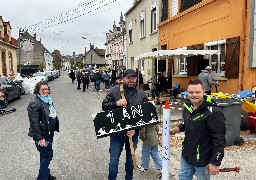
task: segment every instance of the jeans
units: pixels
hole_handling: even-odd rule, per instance
[[[52,141],[53,143],[53,130],[51,130],[51,132],[50,137],[45,140],[49,143],[48,144],[47,147],[43,147],[39,146],[37,142],[35,142],[36,147],[40,154],[40,165],[39,174],[37,178],[37,180],[48,180],[48,176],[51,176],[49,166],[53,156]]]
[[[126,155],[125,172],[126,170],[125,180],[132,180],[133,178],[133,164],[130,147],[129,141],[129,137],[126,135],[122,133],[114,135],[112,135],[110,137],[110,150],[109,148],[110,153],[109,172],[108,179],[111,180],[116,180],[118,172],[118,170],[119,158],[123,149],[124,143],[125,145]],[[132,138],[133,142],[134,149],[136,149],[138,142],[138,133],[135,133]]]
[[[109,80],[106,80],[104,81],[105,85],[105,89],[109,89]]]
[[[191,180],[193,179],[193,175],[196,174],[198,180],[210,180],[210,175],[206,176],[205,173],[206,166],[204,167],[198,167],[188,164],[185,160],[181,154],[181,163],[178,178],[179,176],[179,180]]]
[[[141,160],[142,162],[141,166],[145,169],[149,169],[150,156],[150,154],[154,162],[156,169],[162,169],[162,160],[158,152],[158,145],[152,146],[147,146],[143,144],[142,149],[142,158]]]
[[[100,89],[100,82],[102,81],[98,80],[95,82],[95,88],[98,92]]]

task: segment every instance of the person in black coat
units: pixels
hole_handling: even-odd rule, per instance
[[[70,79],[71,77],[72,83],[74,83],[75,78],[76,80],[75,73],[72,69],[69,75]]]
[[[79,69],[76,75],[76,77],[78,84],[77,89],[80,90],[81,89],[80,84],[81,86],[81,72]]]
[[[89,81],[89,76],[86,72],[85,70],[82,71],[81,80],[83,84],[83,92],[85,92],[85,89],[88,89],[89,82],[90,80]]]
[[[28,112],[29,122],[30,120],[29,136],[33,137],[36,147],[40,154],[40,167],[38,176],[36,180],[53,180],[57,177],[52,176],[50,172],[49,166],[51,161],[53,157],[53,151],[52,146],[54,134],[54,130],[59,132],[59,123],[56,112],[51,99],[48,94],[49,94],[49,85],[45,82],[40,82],[36,84],[34,92],[36,95],[34,99],[32,99],[27,108]]]

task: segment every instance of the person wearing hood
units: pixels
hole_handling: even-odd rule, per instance
[[[109,90],[105,98],[102,103],[102,107],[103,111],[106,111],[114,109],[121,108],[127,106],[131,106],[146,102],[147,102],[147,97],[144,91],[138,89],[136,85],[137,81],[137,75],[134,69],[127,69],[123,75],[123,86],[125,99],[122,99],[120,89],[120,85],[116,85]],[[129,137],[133,137],[132,138],[134,149],[136,149],[138,141],[139,131],[137,130],[130,130],[124,133],[123,132],[116,134],[110,136],[110,146],[109,150],[110,154],[109,171],[108,180],[115,180],[117,179],[119,159],[120,155],[123,150],[123,146],[125,145],[126,154],[126,158],[125,169],[126,173],[125,178],[119,178],[122,179],[133,180],[133,164],[131,152],[129,142]]]
[[[201,72],[198,76],[198,80],[200,80],[203,84],[204,90],[205,88],[205,93],[208,95],[212,94],[211,93],[211,85],[219,85],[219,83],[212,80],[211,74],[212,70],[213,69],[209,66],[207,66],[204,71],[203,69]]]

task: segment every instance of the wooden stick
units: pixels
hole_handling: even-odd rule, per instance
[[[133,144],[132,137],[129,137],[129,141],[131,153],[132,157],[133,165],[135,172],[137,170],[137,166],[136,161],[135,153]],[[123,86],[124,85],[120,84],[120,91],[122,99],[125,99]]]
[[[135,172],[137,170],[137,166],[136,162],[135,153],[133,145],[132,137],[129,137],[130,148],[132,157],[133,165]]]

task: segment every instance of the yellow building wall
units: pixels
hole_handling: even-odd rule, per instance
[[[250,4],[250,0],[207,0],[195,6],[159,24],[160,44],[159,46],[166,44],[168,49],[174,49],[192,45],[215,41],[240,36],[240,59],[239,78],[235,79],[219,80],[221,84],[218,88],[219,91],[231,93],[236,93],[240,90],[244,90],[246,89],[251,90],[252,85],[256,83],[256,69],[248,69],[248,48],[249,44],[248,40],[249,32],[249,22],[250,12],[245,10]],[[186,88],[187,84],[189,80],[196,77],[179,78],[174,76],[173,83],[180,83],[182,88]]]

